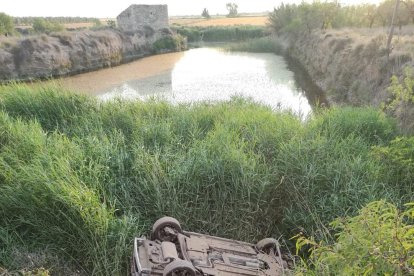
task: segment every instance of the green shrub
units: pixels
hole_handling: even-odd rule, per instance
[[[268,36],[269,34],[265,27],[257,26],[216,26],[212,27],[179,27],[173,28],[177,33],[187,38],[188,42],[197,42],[201,41],[208,42],[221,42],[236,41],[240,41]]]
[[[14,27],[13,18],[4,13],[0,13],[0,35],[5,35],[10,34],[14,32]]]
[[[304,260],[302,268],[297,270],[297,275],[412,275],[414,271],[414,227],[412,223],[414,218],[414,203],[408,204],[408,210],[402,213],[392,204],[382,201],[377,201],[369,204],[360,210],[357,216],[343,219],[339,218],[330,224],[338,232],[333,245],[328,244],[303,237],[297,238],[297,250],[310,246],[310,256],[308,260]]]
[[[391,78],[391,83],[388,89],[394,98],[391,102],[386,105],[387,109],[392,111],[396,109],[399,104],[404,103],[414,104],[414,76],[411,68],[406,67],[404,71],[404,79],[400,81],[396,75]]]
[[[53,32],[63,31],[64,29],[63,25],[59,24],[58,22],[54,22],[48,21],[42,18],[35,18],[33,22],[33,28],[35,32],[40,33],[48,33],[46,34]]]
[[[153,46],[155,53],[159,53],[167,51],[178,51],[185,50],[186,48],[186,41],[184,37],[180,35],[173,35],[175,36],[170,36],[162,38],[154,42]]]
[[[397,137],[388,144],[383,146],[376,146],[372,148],[372,156],[383,164],[387,169],[384,173],[383,178],[387,180],[400,194],[400,197],[405,201],[410,201],[414,200],[414,191],[412,183],[414,182],[414,137]]]
[[[230,44],[230,45],[226,47],[227,50],[232,51],[255,52],[256,53],[270,53],[283,54],[283,47],[274,39],[270,37],[262,37],[264,38],[253,39],[246,41],[234,44]]]

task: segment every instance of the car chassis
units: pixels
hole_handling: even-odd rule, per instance
[[[222,238],[191,232],[183,231],[179,223],[176,219],[169,217],[163,217],[155,222],[152,229],[151,240],[144,237],[134,239],[134,244],[131,268],[131,272],[132,276],[151,276],[155,275],[172,276],[233,276],[238,275],[249,276],[253,275],[268,276],[276,276],[285,274],[286,263],[282,258],[278,242],[274,239],[270,238],[263,239],[254,245],[249,243]]]

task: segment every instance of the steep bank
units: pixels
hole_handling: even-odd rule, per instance
[[[388,62],[387,58],[386,43],[387,37],[384,29],[351,29],[320,31],[315,31],[299,35],[285,34],[282,39],[288,49],[288,54],[298,60],[306,69],[317,85],[326,92],[329,102],[335,104],[361,106],[370,105],[378,107],[391,101],[393,96],[388,90],[391,82],[390,78],[394,75],[402,77],[404,68],[413,66],[413,46],[414,40],[411,28],[407,27],[393,38],[393,49]],[[405,119],[414,113],[414,106],[401,103],[394,113],[402,126],[414,129],[414,123]]]
[[[126,33],[115,29],[89,30],[73,32],[60,32],[47,35],[38,35],[19,39],[13,38],[3,38],[0,42],[0,81],[11,80],[24,80],[69,75],[98,69],[118,65],[153,53],[180,50],[184,44],[168,29],[157,31],[149,30],[145,32]]]

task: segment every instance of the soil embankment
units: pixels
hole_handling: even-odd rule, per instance
[[[404,68],[408,66],[412,67],[414,58],[413,49],[414,38],[412,28],[407,27],[399,32],[393,39],[393,48],[388,60],[387,56],[386,43],[387,37],[385,29],[350,29],[323,31],[314,31],[309,34],[303,34],[299,36],[286,35],[281,38],[287,46],[289,55],[295,58],[304,66],[315,83],[325,92],[330,103],[340,105],[344,104],[358,106],[372,105],[377,107],[388,103],[394,96],[388,91],[391,76],[403,76]],[[414,111],[414,106],[401,103],[394,114],[402,126],[414,129],[414,123],[406,120],[407,116],[412,118]]]
[[[70,75],[95,70],[106,67],[110,67],[134,60],[141,57],[146,56],[158,51],[164,52],[177,49],[156,49],[153,44],[164,39],[169,39],[173,40],[173,33],[168,29],[163,29],[159,31],[149,31],[145,33],[138,32],[134,33],[126,33],[113,29],[103,29],[101,30],[89,30],[73,32],[65,32],[53,33],[49,35],[38,35],[19,39],[13,38],[3,38],[0,42],[0,81],[13,80],[25,80]],[[162,42],[158,45],[164,45]]]

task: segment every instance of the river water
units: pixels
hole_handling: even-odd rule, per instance
[[[198,48],[184,52],[159,55],[146,58],[127,64],[116,67],[65,78],[61,80],[64,86],[89,94],[95,95],[99,98],[106,100],[117,98],[145,100],[151,98],[160,98],[175,103],[191,103],[201,101],[223,101],[228,100],[235,96],[248,97],[254,101],[271,107],[275,109],[289,109],[304,118],[312,112],[311,104],[315,99],[310,98],[308,93],[297,84],[297,77],[289,68],[283,57],[267,53],[253,53],[231,52],[224,51],[217,48]]]

